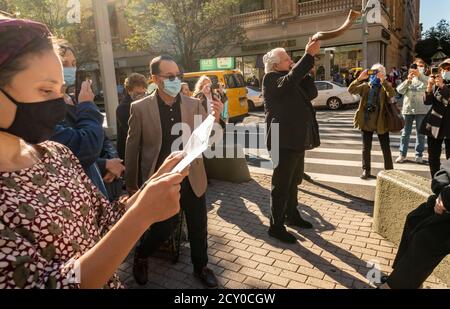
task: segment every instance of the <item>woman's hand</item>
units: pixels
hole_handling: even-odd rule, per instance
[[[89,81],[84,81],[81,86],[81,89],[79,95],[78,101],[79,103],[88,102],[94,102],[95,95],[94,94],[91,87],[91,82]]]
[[[367,68],[366,70],[362,71],[358,78],[358,82],[359,80],[360,82],[368,79],[369,77]]]
[[[170,173],[176,166],[184,157],[184,153],[180,151],[176,152],[174,152],[168,156],[159,169],[150,179],[151,180],[161,177],[162,175]]]
[[[383,83],[384,83],[385,79],[386,79],[386,75],[382,72],[380,72],[377,74],[377,78],[379,78],[380,82]]]
[[[440,88],[440,89],[444,88],[445,85],[443,80],[442,76],[439,76],[435,77],[435,82],[436,86]]]
[[[139,196],[136,202],[140,207],[140,212],[144,218],[147,217],[147,224],[149,225],[169,219],[178,213],[180,209],[180,197],[181,183],[188,174],[187,169],[181,173],[164,174],[161,176],[150,181]]]
[[[125,166],[121,163],[124,162],[120,159],[111,159],[106,161],[106,169],[109,173],[114,175],[117,178],[121,177],[124,171],[125,171]]]
[[[212,114],[216,119],[217,121],[220,119],[220,115],[221,115],[224,109],[224,104],[220,101],[216,99],[211,102]]]
[[[436,200],[435,206],[434,210],[437,215],[442,215],[447,212],[447,210],[444,206],[443,202],[441,198],[441,196],[439,196]]]
[[[436,83],[435,77],[431,76],[430,76],[428,80],[427,91],[429,93],[431,93],[433,91],[433,87]]]

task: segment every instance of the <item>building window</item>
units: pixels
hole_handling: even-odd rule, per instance
[[[240,14],[252,12],[265,9],[264,5],[265,1],[263,0],[243,0],[240,6]]]

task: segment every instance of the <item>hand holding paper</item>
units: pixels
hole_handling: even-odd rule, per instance
[[[172,170],[172,173],[177,173],[181,172],[186,168],[205,151],[208,149],[208,145],[210,136],[215,122],[215,116],[209,115],[203,123],[199,127],[195,129],[183,150],[184,156],[183,160]]]

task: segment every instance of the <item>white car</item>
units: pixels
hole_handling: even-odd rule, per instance
[[[249,110],[254,110],[263,106],[263,99],[261,90],[258,88],[247,86],[247,99],[249,107]]]
[[[350,94],[345,86],[337,83],[326,81],[316,81],[315,83],[318,90],[318,97],[312,101],[313,107],[326,106],[331,110],[337,110],[341,108],[346,104],[352,104],[360,102],[360,96]]]

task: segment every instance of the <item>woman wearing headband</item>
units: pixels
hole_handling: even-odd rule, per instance
[[[27,20],[9,19],[0,17],[0,288],[84,288],[119,287],[120,283],[115,278],[114,273],[142,234],[150,225],[173,216],[179,211],[179,197],[180,184],[187,172],[173,174],[168,172],[181,160],[179,155],[171,156],[154,176],[147,186],[126,201],[112,205],[102,196],[85,174],[76,157],[64,146],[48,141],[56,124],[65,117],[65,104],[61,90],[63,86],[63,75],[61,63],[52,43],[51,34],[45,25]]]

